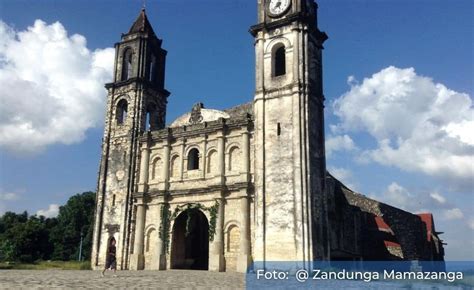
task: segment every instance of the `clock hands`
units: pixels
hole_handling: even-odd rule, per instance
[[[278,0],[275,4],[275,8],[278,9],[281,5],[282,4],[281,0]]]
[[[290,1],[288,0],[270,0],[270,3],[268,7],[270,13],[274,15],[275,16],[277,16],[281,14],[289,7]]]

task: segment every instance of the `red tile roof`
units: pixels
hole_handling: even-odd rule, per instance
[[[376,216],[375,219],[376,224],[379,230],[381,229],[383,230],[387,230],[391,231],[391,229],[388,224],[386,224],[382,217],[378,216]]]
[[[392,241],[389,241],[385,240],[384,243],[386,247],[400,247],[400,244]]]
[[[427,232],[427,241],[431,241],[431,235],[433,232],[433,217],[431,213],[419,213],[421,214],[417,214],[421,219],[426,226]]]

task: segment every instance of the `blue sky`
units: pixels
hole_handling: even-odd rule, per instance
[[[326,99],[326,132],[329,170],[355,190],[411,211],[430,211],[434,213],[437,230],[446,233],[442,236],[447,242],[447,259],[474,259],[473,134],[472,98],[474,94],[473,19],[474,3],[468,0],[445,1],[433,0],[398,1],[392,0],[319,0],[319,25],[329,36],[324,53],[324,88]],[[105,93],[101,86],[110,76],[110,48],[131,25],[140,11],[142,1],[25,1],[1,0],[0,5],[0,86],[0,211],[27,211],[51,214],[73,194],[95,189],[102,136]],[[166,87],[172,93],[169,99],[167,118],[168,123],[187,111],[198,101],[203,101],[206,107],[222,109],[252,100],[254,88],[254,55],[253,40],[248,31],[249,26],[256,23],[256,1],[249,0],[151,1],[146,2],[148,16],[158,36],[164,40],[163,47],[168,50],[166,77]],[[47,45],[58,40],[69,48],[66,53],[49,55]],[[70,91],[66,86],[79,80],[87,84],[83,90]],[[57,79],[64,87],[53,87],[45,82]],[[64,127],[58,128],[52,120],[63,120]],[[44,137],[44,131],[57,133],[52,137]],[[51,60],[52,65],[44,65],[43,60]],[[40,18],[44,24],[34,22]],[[47,35],[46,39],[34,36]]]

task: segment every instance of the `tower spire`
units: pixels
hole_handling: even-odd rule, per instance
[[[143,33],[149,33],[153,35],[155,34],[151,25],[147,17],[145,9],[145,2],[144,0],[143,5],[139,15],[131,27],[128,33],[129,34],[142,32]]]

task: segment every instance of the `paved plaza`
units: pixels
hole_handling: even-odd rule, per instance
[[[92,289],[96,288],[109,289],[209,289],[243,289],[245,284],[245,275],[241,273],[223,273],[203,271],[180,270],[158,271],[117,271],[117,277],[112,277],[113,273],[109,271],[106,273],[106,277],[101,277],[99,271],[51,270],[0,270],[0,289],[26,289],[37,288],[48,289],[52,288],[71,289]]]

